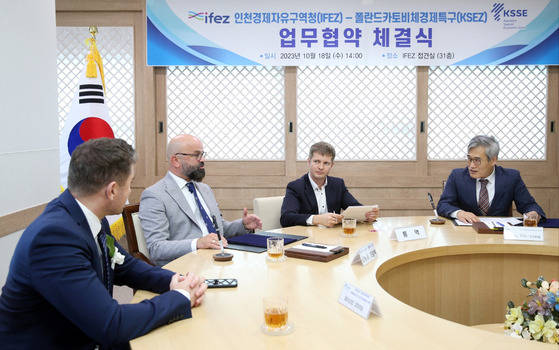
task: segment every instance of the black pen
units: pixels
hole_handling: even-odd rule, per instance
[[[327,249],[327,247],[325,246],[319,245],[308,243],[304,243],[301,245],[308,247],[323,249]]]
[[[436,218],[438,221],[439,217],[435,207],[433,199],[430,193],[428,191],[428,196],[434,212]]]
[[[218,224],[217,223],[216,216],[214,215],[212,215],[213,224],[217,234],[222,255],[224,252],[224,250],[222,241]]]

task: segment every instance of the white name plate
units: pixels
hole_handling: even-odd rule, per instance
[[[339,303],[345,306],[363,318],[368,319],[371,312],[376,314],[380,316],[380,311],[376,302],[373,296],[351,285],[346,282],[343,287],[338,300]]]
[[[372,261],[378,256],[373,242],[372,242],[360,248],[354,257],[351,263],[352,264],[358,263],[360,261],[364,267],[365,266]]]
[[[514,226],[505,226],[503,234],[504,234],[504,239],[509,240],[515,240],[536,241],[544,241],[543,232],[543,227],[536,227]]]
[[[397,239],[399,242],[406,241],[414,240],[423,239],[427,238],[425,228],[422,226],[413,226],[411,227],[395,228],[393,232],[390,237],[390,239],[395,240]]]

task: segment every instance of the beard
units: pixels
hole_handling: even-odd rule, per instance
[[[205,176],[205,169],[203,169],[204,163],[202,162],[195,166],[185,165],[182,166],[182,171],[183,175],[190,179],[190,180],[198,182],[201,182]]]

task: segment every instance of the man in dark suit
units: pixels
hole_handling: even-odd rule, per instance
[[[299,225],[322,225],[330,228],[340,222],[342,218],[341,209],[345,210],[349,206],[357,206],[361,205],[348,190],[342,178],[327,176],[334,165],[335,151],[333,146],[325,142],[319,142],[311,146],[308,161],[309,172],[298,179],[291,182],[287,185],[285,197],[282,204],[280,222],[283,227]],[[366,213],[367,221],[374,221],[378,216],[379,210],[376,208]]]
[[[521,213],[535,212],[540,216],[546,217],[542,209],[530,194],[517,170],[504,168],[496,165],[498,159],[499,149],[498,141],[492,136],[477,135],[468,144],[467,168],[452,170],[437,206],[437,211],[440,215],[450,218],[456,218],[463,222],[470,223],[480,221],[478,216],[496,216],[505,217],[510,216],[509,212],[514,200],[517,211]]]
[[[105,215],[120,214],[130,192],[130,185],[134,175],[135,150],[123,140],[102,138],[88,141],[77,147],[71,157],[68,176],[68,189],[48,204],[44,211],[23,233],[14,252],[7,279],[0,298],[0,348],[7,349],[128,349],[130,340],[168,323],[191,317],[191,308],[200,304],[205,296],[206,285],[203,278],[190,272],[184,276],[149,265],[129,255],[113,238]],[[137,304],[121,305],[112,298],[113,284],[127,285],[132,288],[149,290],[162,294]]]
[[[220,249],[219,240],[212,222],[214,217],[222,235],[223,247],[227,246],[226,238],[248,233],[252,230],[263,227],[260,218],[253,214],[249,214],[245,207],[243,217],[233,221],[227,221],[223,219],[216,199],[210,186],[201,182],[205,176],[205,154],[202,140],[192,135],[176,135],[169,143],[167,147],[168,171],[167,175],[155,184],[149,187],[142,193],[139,212],[142,227],[151,258],[157,265],[163,265],[181,256],[199,249]]]

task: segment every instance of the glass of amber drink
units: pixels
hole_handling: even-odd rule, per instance
[[[284,254],[284,239],[280,237],[271,237],[267,239],[267,257],[268,261],[274,262],[278,262],[286,260],[286,256]]]
[[[534,213],[524,213],[523,216],[523,225],[529,227],[537,227],[538,219],[538,214]]]
[[[342,221],[342,229],[343,227],[342,237],[357,237],[356,224],[356,219],[354,218],[343,218]]]
[[[288,334],[293,331],[293,324],[288,321],[288,302],[286,297],[280,296],[271,296],[263,298],[264,322],[262,328],[263,332],[270,335],[279,335]]]

